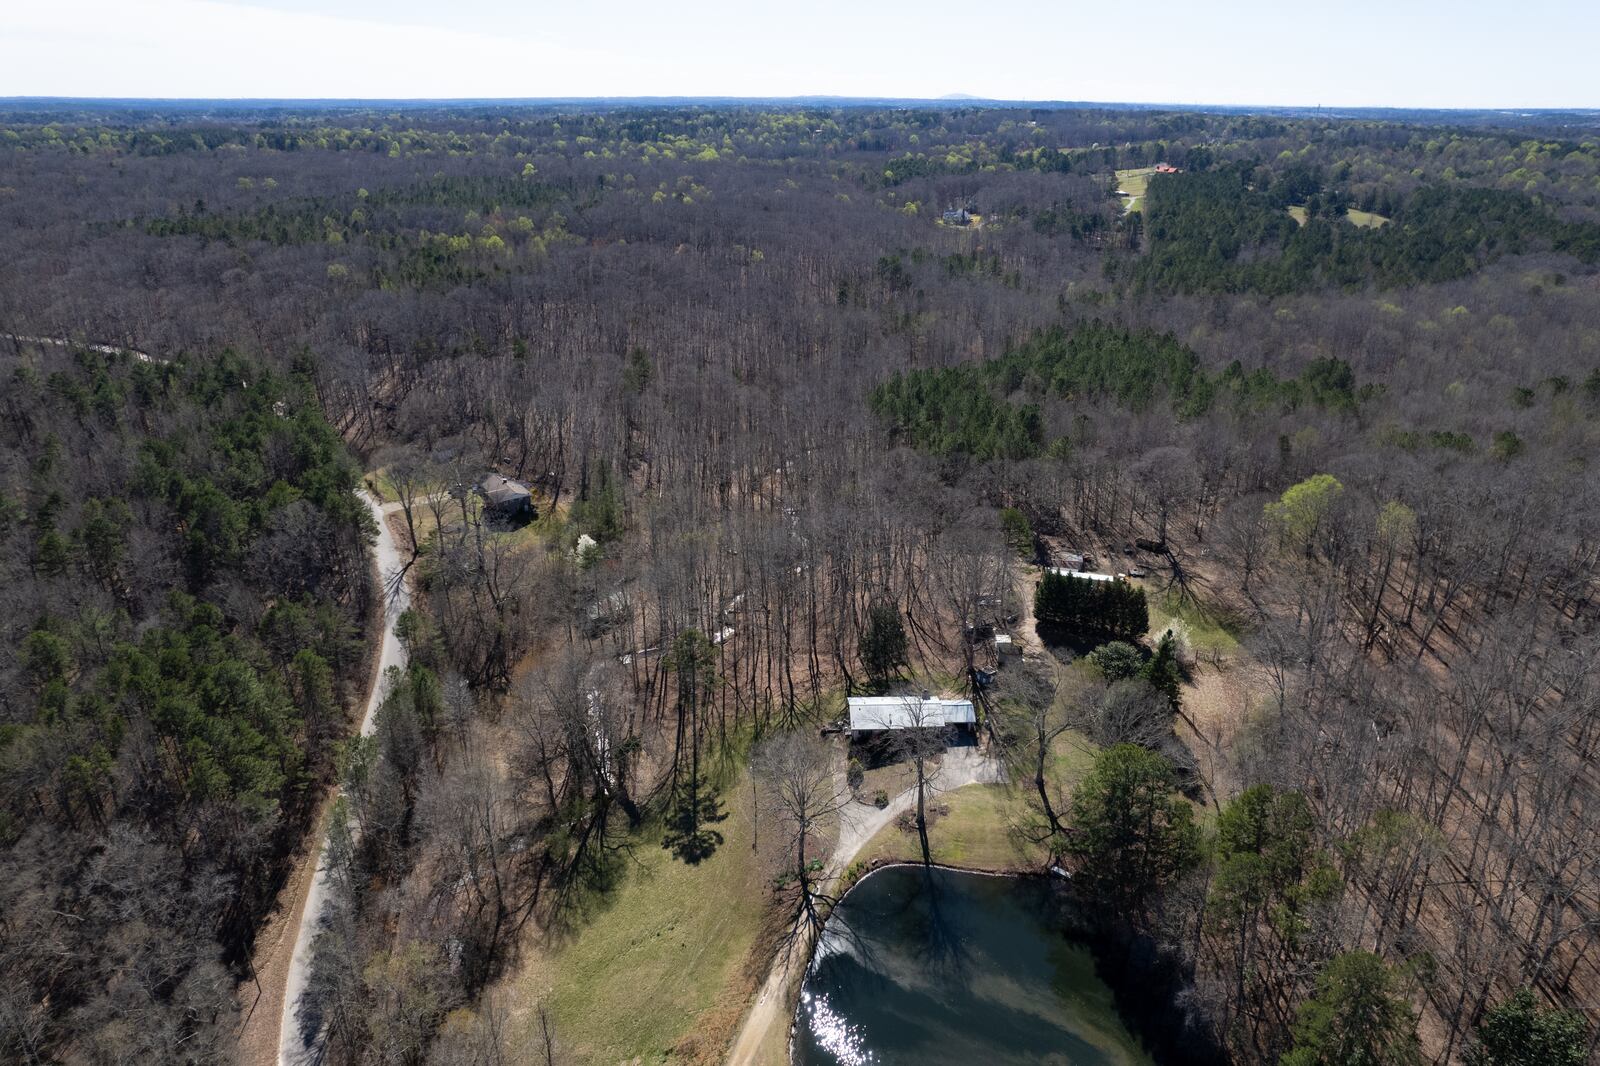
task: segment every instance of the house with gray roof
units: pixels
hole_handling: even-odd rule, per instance
[[[477,487],[477,491],[483,499],[485,510],[495,517],[507,519],[526,519],[534,517],[536,513],[532,500],[531,489],[523,483],[496,473],[489,473]]]

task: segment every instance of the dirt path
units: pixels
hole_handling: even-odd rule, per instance
[[[794,944],[776,960],[731,1048],[727,1060],[729,1066],[748,1066],[785,1061],[792,993],[809,960],[811,944],[809,936]],[[914,805],[917,790],[913,787],[898,794],[883,808],[853,800],[841,810],[838,842],[826,866],[826,880],[833,883],[843,874],[864,846],[879,832]],[[993,783],[1002,779],[999,764],[975,747],[948,748],[930,782],[938,791],[950,791],[972,783]]]
[[[328,888],[328,871],[320,865],[327,815],[337,794],[328,795],[321,806],[312,840],[281,892],[279,911],[258,937],[255,964],[260,991],[245,990],[247,1016],[240,1036],[239,1061],[247,1066],[299,1066],[317,1061],[321,1051],[318,1037],[306,1040],[295,1020],[295,1010],[309,975],[310,946],[325,905]],[[399,579],[404,561],[387,519],[400,505],[382,505],[364,489],[359,492],[378,524],[378,539],[373,553],[385,600],[385,625],[360,725],[360,735],[370,736],[375,728],[375,716],[384,696],[383,678],[390,666],[404,666],[405,654],[396,632],[397,621],[409,604],[409,592]]]
[[[120,355],[128,355],[140,362],[163,365],[169,365],[169,360],[152,356],[145,352],[104,344],[83,344],[67,339],[13,334],[9,334],[10,339],[17,344],[29,344],[68,348],[81,348],[101,354]]]

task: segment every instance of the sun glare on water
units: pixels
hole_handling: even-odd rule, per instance
[[[811,1031],[817,1044],[836,1059],[843,1066],[864,1066],[877,1060],[873,1053],[865,1047],[861,1026],[848,1024],[843,1017],[832,1010],[825,995],[817,995],[807,992],[802,994],[802,1009],[807,1012]]]

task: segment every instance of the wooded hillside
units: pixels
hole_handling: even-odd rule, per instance
[[[331,852],[338,875],[306,1020],[338,1063],[721,1060],[777,944],[827,911],[813,805],[772,829],[752,798],[833,764],[785,745],[839,720],[845,693],[938,689],[976,699],[1007,798],[1028,813],[1013,829],[1052,862],[1088,864],[1121,828],[1087,825],[1133,794],[1170,833],[1149,877],[1099,905],[1108,939],[1172,975],[1176,1046],[1240,1063],[1327,1062],[1351,988],[1380,1000],[1391,1061],[1463,1061],[1514,1024],[1576,1033],[1581,1057],[1600,1040],[1595,574],[1600,571],[1600,134],[1581,116],[1307,118],[1146,110],[703,106],[131,109],[65,104],[0,115],[0,970],[0,1058],[81,1062],[226,1060],[254,947],[322,785],[346,783]],[[349,744],[349,707],[368,682],[370,518],[354,491],[362,478],[391,505],[415,602],[400,631],[411,665],[390,684],[373,739]],[[651,963],[673,978],[649,1015],[592,961],[627,938],[607,915],[700,930],[670,906],[704,898],[730,923],[691,947],[653,937]],[[1054,551],[1141,576],[1137,592],[1033,591]],[[472,491],[490,471],[526,484],[533,513],[506,521]],[[706,886],[719,849],[757,825],[750,863]],[[1082,736],[1094,769],[1068,793],[1057,741]],[[1117,172],[1160,164],[1137,211],[1116,196]],[[1026,664],[998,665],[991,632],[1032,640]]]

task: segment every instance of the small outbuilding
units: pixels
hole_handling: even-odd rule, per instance
[[[968,732],[975,731],[977,722],[974,705],[969,700],[934,698],[928,695],[908,696],[848,697],[849,724],[852,740],[867,740],[882,734],[911,729],[953,729]]]

